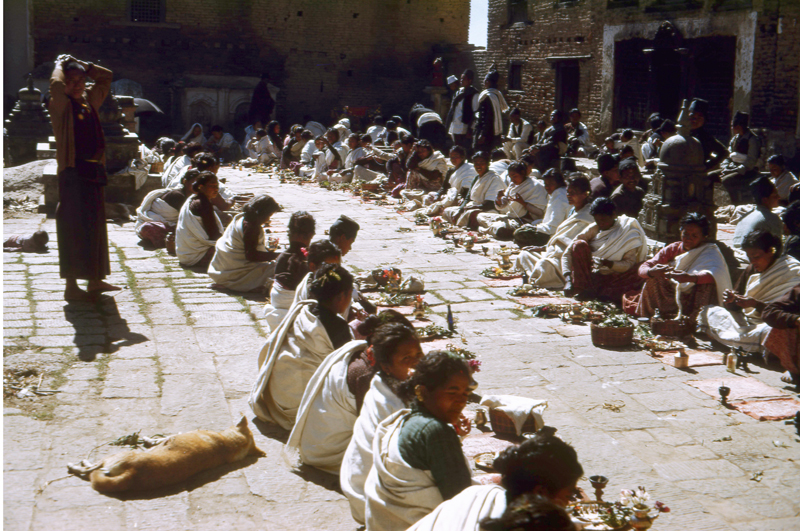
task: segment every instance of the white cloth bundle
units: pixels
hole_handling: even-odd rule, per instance
[[[481,405],[501,411],[510,417],[514,423],[517,436],[521,435],[523,426],[531,415],[535,420],[536,432],[544,426],[544,422],[542,414],[547,407],[547,401],[531,399],[512,395],[488,395],[483,397],[480,403]]]
[[[417,127],[420,127],[425,124],[431,122],[435,122],[442,123],[442,119],[437,113],[431,112],[427,112],[420,115],[417,121]]]
[[[245,292],[264,287],[269,279],[273,278],[275,267],[275,261],[263,262],[248,261],[245,254],[244,239],[244,214],[240,213],[235,216],[216,243],[216,251],[208,269],[208,275],[216,283],[234,291]],[[256,251],[267,252],[265,244],[265,235],[263,230],[259,230],[259,234]]]
[[[349,342],[329,355],[314,373],[306,386],[298,411],[294,427],[284,448],[284,456],[293,467],[299,462],[315,467],[332,474],[339,474],[344,455],[353,433],[353,427],[358,417],[355,396],[350,392],[347,382],[347,373],[350,360],[367,347],[366,341],[353,340]]]
[[[279,326],[269,337],[259,355],[260,370],[249,398],[250,407],[259,419],[277,424],[285,429],[291,430],[307,383],[322,362],[334,349],[325,329],[320,320],[309,310],[316,301],[303,301],[293,307]]]
[[[380,423],[376,431],[373,443],[373,467],[369,474],[365,487],[366,499],[366,526],[371,531],[404,531],[436,508],[443,500],[430,470],[420,470],[409,465],[402,457],[398,444],[400,431],[410,412],[408,408],[395,413]]]
[[[291,290],[283,288],[277,281],[272,284],[270,295],[270,302],[264,306],[264,314],[269,330],[275,330],[279,325],[290,309],[294,301],[296,290]]]
[[[382,421],[394,413],[404,408],[403,402],[390,388],[378,372],[372,379],[369,390],[365,396],[361,411],[353,429],[353,434],[344,456],[340,473],[340,482],[342,490],[348,499],[353,517],[359,524],[365,524],[365,484],[369,473],[373,465],[372,445],[377,427]]]
[[[192,199],[190,198],[184,204],[179,215],[176,231],[176,253],[181,264],[190,266],[194,265],[202,259],[207,251],[217,243],[213,240],[210,240],[200,217],[191,213],[190,206]],[[223,227],[216,213],[214,213],[216,223],[220,232],[223,232]]]

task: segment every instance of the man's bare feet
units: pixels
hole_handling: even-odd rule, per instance
[[[90,302],[96,299],[89,293],[77,287],[77,286],[67,286],[64,293],[64,300],[71,302]]]
[[[87,287],[87,291],[91,293],[91,292],[98,293],[112,291],[118,291],[124,289],[121,287],[112,285],[100,280],[89,280]]]

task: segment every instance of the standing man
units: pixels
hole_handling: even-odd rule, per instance
[[[725,146],[705,129],[706,117],[708,110],[708,101],[696,98],[691,103],[689,109],[689,120],[691,131],[691,135],[701,143],[704,154],[704,162],[707,170],[710,171],[717,169],[721,162],[728,156],[729,152]]]
[[[452,101],[451,105],[446,121],[446,127],[455,144],[464,147],[469,155],[472,145],[472,124],[474,120],[474,113],[478,106],[478,90],[473,86],[474,72],[467,68],[462,74],[460,78],[460,84],[461,88],[457,91]]]
[[[502,113],[508,110],[508,106],[502,94],[497,88],[500,77],[499,72],[492,67],[489,73],[484,78],[484,89],[478,96],[477,118],[475,126],[473,148],[475,152],[480,151],[491,153],[501,145],[502,125]]]
[[[105,167],[105,140],[97,111],[109,93],[113,75],[111,71],[90,63],[78,60],[68,55],[62,55],[57,58],[50,82],[49,110],[56,140],[59,187],[59,203],[56,210],[57,237],[59,253],[60,276],[66,280],[65,301],[91,301],[102,292],[122,289],[102,281],[110,272],[103,188],[107,183]],[[78,287],[77,279],[88,279],[87,292]],[[94,79],[94,84],[86,89],[86,77]]]
[[[521,118],[521,111],[517,108],[510,110],[509,118],[510,123],[508,135],[502,137],[503,143],[503,150],[508,158],[514,160],[521,160],[524,150],[528,148],[532,142],[534,134],[532,125],[527,121]]]

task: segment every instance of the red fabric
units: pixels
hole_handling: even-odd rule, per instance
[[[642,317],[652,317],[657,308],[663,318],[671,317],[677,315],[678,309],[676,298],[676,288],[674,283],[665,277],[654,277],[647,280],[642,289],[635,315]],[[708,305],[717,304],[716,284],[697,284],[694,289],[681,294],[681,301],[684,316],[688,316],[695,319],[701,308]]]
[[[766,338],[764,345],[769,351],[778,357],[784,369],[792,373],[800,374],[800,350],[798,350],[798,329],[780,329],[772,328]]]
[[[624,294],[641,288],[643,281],[638,274],[638,266],[634,265],[628,271],[621,273],[613,273],[605,275],[591,272],[593,267],[591,248],[588,242],[581,240],[575,240],[572,245],[572,278],[574,290],[583,291],[591,289],[596,292],[598,297],[606,297],[615,302],[621,303]]]
[[[160,222],[146,222],[140,228],[139,232],[142,239],[148,241],[156,248],[162,248],[166,246],[166,237],[169,231],[166,225]]]

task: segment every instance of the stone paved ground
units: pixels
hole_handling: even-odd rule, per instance
[[[54,243],[48,255],[4,253],[4,359],[6,368],[34,365],[48,369],[41,387],[59,389],[57,397],[4,401],[4,530],[212,529],[355,529],[347,504],[330,476],[313,472],[293,473],[282,464],[280,450],[287,433],[260,424],[256,430],[257,443],[268,457],[211,471],[167,492],[125,500],[101,496],[76,477],[60,480],[41,490],[45,482],[65,475],[67,461],[79,461],[97,446],[140,430],[143,435],[228,427],[247,409],[247,395],[256,374],[256,357],[265,335],[259,323],[261,302],[208,290],[209,278],[186,271],[167,253],[141,250],[131,224],[109,225],[112,271],[109,281],[130,287],[99,305],[64,304]],[[684,384],[688,380],[725,376],[723,367],[703,367],[686,373],[664,365],[642,352],[619,352],[592,347],[587,327],[531,317],[506,296],[506,288],[486,288],[478,275],[490,259],[464,253],[442,254],[445,244],[423,229],[404,234],[396,230],[413,224],[387,208],[363,204],[348,194],[279,183],[262,175],[223,169],[233,189],[270,193],[286,206],[286,212],[276,216],[273,226],[283,226],[292,210],[304,208],[316,215],[320,234],[343,211],[360,221],[363,229],[346,263],[357,270],[390,263],[425,279],[436,320],[443,322],[446,302],[451,304],[468,348],[481,354],[480,392],[516,394],[549,400],[546,421],[575,446],[588,476],[601,473],[611,478],[608,492],[643,484],[674,510],[657,521],[653,529],[734,530],[800,530],[800,444],[791,427],[778,422],[758,422],[742,414],[722,409],[715,400]],[[40,227],[55,235],[53,219],[5,219],[5,234],[29,233]],[[778,387],[777,371],[756,367],[754,376]],[[610,402],[625,403],[619,413],[601,407]],[[114,446],[93,450],[93,458],[114,452]]]

